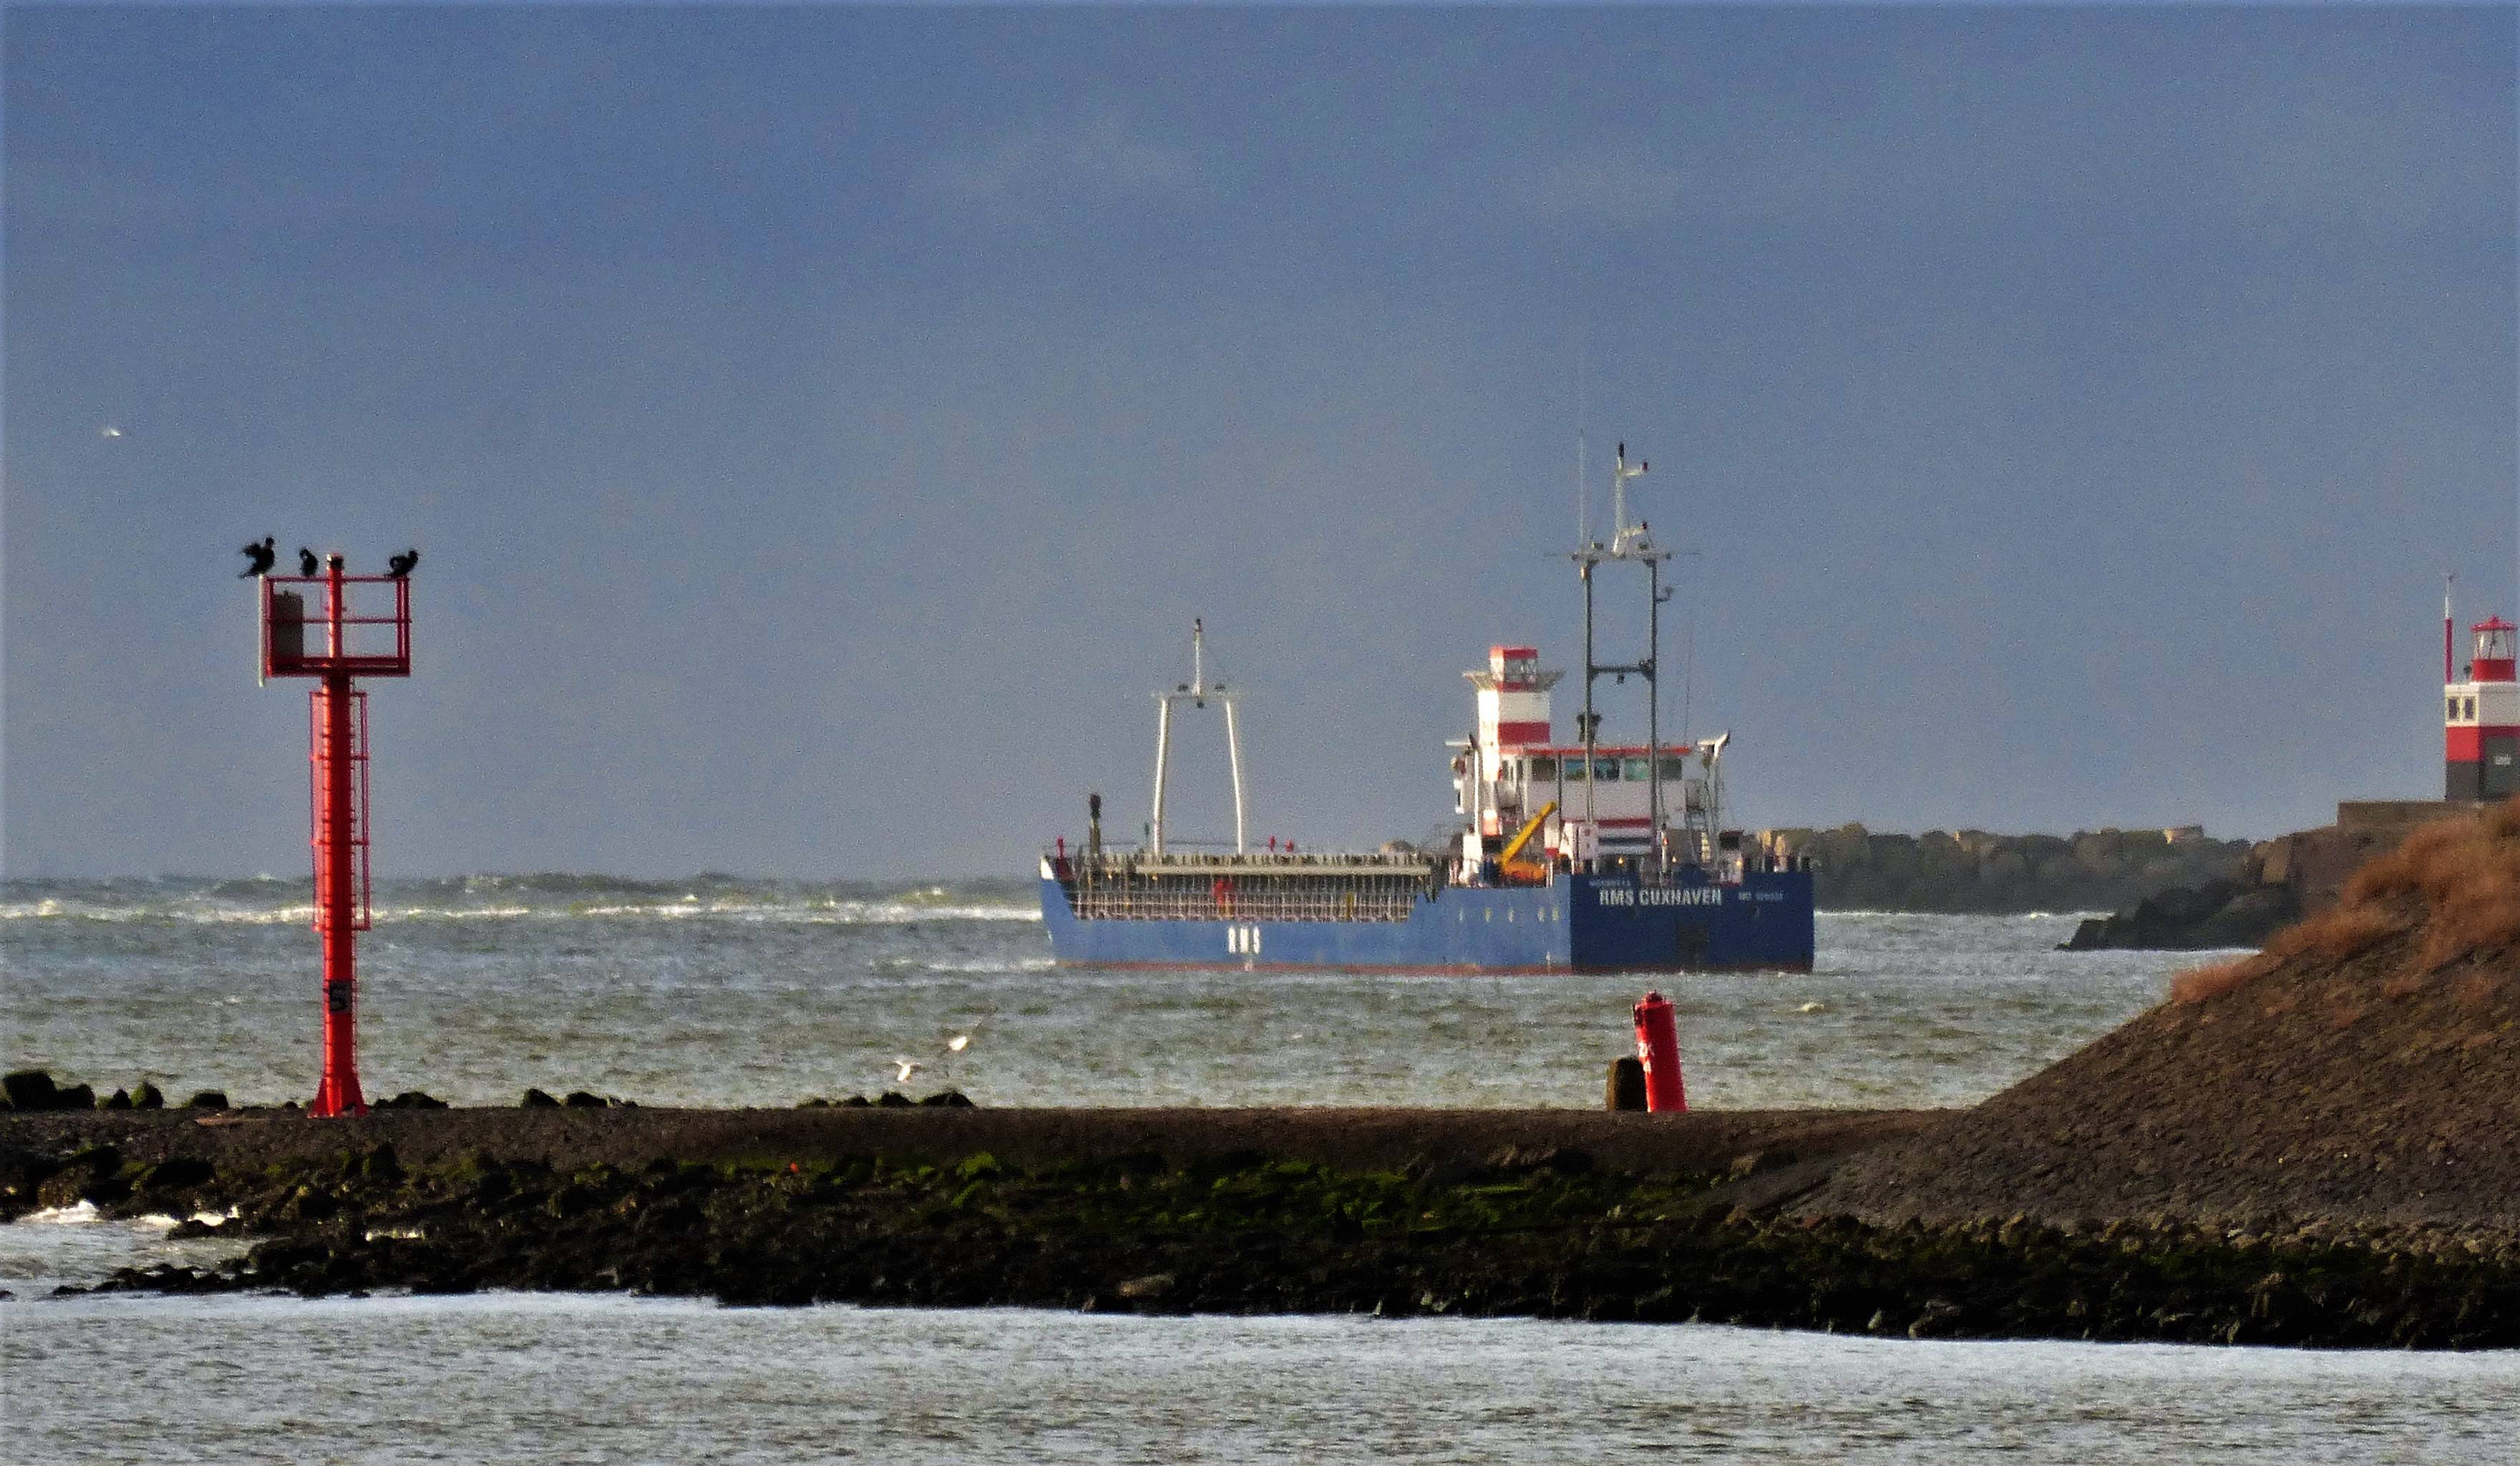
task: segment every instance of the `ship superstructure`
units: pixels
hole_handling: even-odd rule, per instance
[[[1043,911],[1055,956],[1064,964],[1302,967],[1482,971],[1678,971],[1712,967],[1810,969],[1815,939],[1809,865],[1745,853],[1739,832],[1723,828],[1722,762],[1731,734],[1671,742],[1660,733],[1659,646],[1665,551],[1642,522],[1627,523],[1626,485],[1646,468],[1627,462],[1623,444],[1614,466],[1612,538],[1585,543],[1572,556],[1585,592],[1584,705],[1570,739],[1557,738],[1551,690],[1561,679],[1529,644],[1490,645],[1486,665],[1463,674],[1473,687],[1474,735],[1449,745],[1458,829],[1430,847],[1395,841],[1374,852],[1304,852],[1272,839],[1264,850],[1250,849],[1235,693],[1208,676],[1203,624],[1193,623],[1191,680],[1159,692],[1154,790],[1144,843],[1126,850],[1104,845],[1100,795],[1090,796],[1086,839],[1046,850],[1041,866]],[[1188,852],[1167,845],[1165,818],[1176,715],[1215,704],[1223,711],[1234,785],[1234,850]],[[1595,590],[1602,570],[1618,565],[1642,570],[1647,585],[1646,647],[1633,662],[1600,662],[1596,642]],[[1646,705],[1642,741],[1603,740],[1595,692],[1601,678],[1642,680]]]

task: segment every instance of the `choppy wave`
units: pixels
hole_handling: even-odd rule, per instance
[[[1038,921],[1040,912],[1028,885],[997,880],[897,884],[766,880],[712,874],[663,882],[576,873],[529,873],[379,882],[372,900],[376,923],[538,920],[651,921],[717,920],[816,925],[897,925],[927,921]],[[0,923],[41,921],[240,925],[303,924],[314,916],[310,886],[305,880],[255,879],[15,880],[0,883]]]
[[[929,1053],[952,1033],[987,1032],[954,1062],[950,1082],[983,1104],[1283,1104],[1578,1105],[1598,1103],[1600,1054],[1618,1049],[1640,983],[1628,974],[1469,978],[1197,969],[1167,973],[1057,966],[1021,885],[963,883],[586,882],[534,891],[509,882],[402,884],[378,892],[387,911],[451,910],[443,918],[389,914],[361,957],[372,996],[361,1037],[373,1093],[415,1088],[461,1104],[511,1104],[526,1086],[625,1094],[652,1104],[775,1104],[893,1087],[898,1056]],[[1815,973],[1694,974],[1678,985],[1694,1097],[1714,1109],[1973,1104],[2154,1003],[2190,955],[2058,953],[2071,919],[1822,915]],[[146,1077],[170,1095],[211,1087],[243,1100],[273,1101],[307,1093],[317,945],[303,929],[167,920],[154,927],[56,918],[0,926],[11,974],[6,1068],[40,1066],[105,1093]],[[9,890],[12,899],[165,911],[171,904],[302,911],[305,893],[277,884],[219,899],[200,881]],[[590,907],[625,910],[576,920],[533,917]],[[917,1083],[948,1083],[933,1066]]]
[[[1048,956],[1013,958],[999,956],[963,959],[942,959],[887,956],[877,958],[873,964],[876,971],[883,973],[991,974],[1047,972],[1057,969],[1057,960]]]

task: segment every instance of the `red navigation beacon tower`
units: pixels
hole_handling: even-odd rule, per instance
[[[367,1113],[357,1072],[355,934],[371,925],[369,860],[366,693],[352,687],[355,678],[410,676],[409,581],[398,577],[345,575],[341,555],[328,555],[326,573],[316,576],[261,578],[262,676],[317,678],[310,694],[310,815],[315,914],[312,926],[322,937],[324,1008],[322,1078],[308,1113],[315,1118]]]
[[[2491,800],[2520,793],[2520,680],[2515,680],[2515,641],[2520,629],[2497,616],[2472,627],[2473,658],[2463,681],[2450,681],[2446,666],[2446,798],[2452,800]]]

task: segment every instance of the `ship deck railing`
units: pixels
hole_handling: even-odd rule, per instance
[[[1405,921],[1442,879],[1437,865],[1417,853],[1277,852],[1236,855],[1131,852],[1051,857],[1061,887],[1078,919],[1222,921]]]

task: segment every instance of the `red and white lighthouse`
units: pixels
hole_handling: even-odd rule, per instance
[[[2520,680],[2515,680],[2515,638],[2520,638],[2520,628],[2497,616],[2471,627],[2473,656],[2463,681],[2447,682],[2445,692],[2446,732],[2446,798],[2452,800],[2499,799],[2520,792]]]

